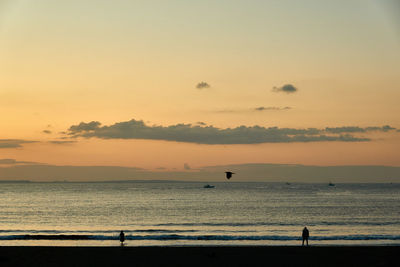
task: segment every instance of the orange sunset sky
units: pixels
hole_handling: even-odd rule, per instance
[[[400,5],[398,1],[359,0],[349,1],[174,1],[100,1],[0,0],[0,170],[18,164],[37,163],[53,165],[138,167],[148,170],[190,170],[206,166],[253,163],[266,163],[320,165],[373,165],[400,166]]]

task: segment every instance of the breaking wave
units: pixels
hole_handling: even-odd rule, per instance
[[[272,235],[234,235],[236,236],[228,235],[190,235],[168,234],[164,234],[162,235],[126,235],[126,240],[155,240],[159,241],[178,240],[205,240],[228,241],[292,241],[302,239],[298,236]],[[89,235],[73,234],[69,235],[63,234],[19,234],[15,235],[1,235],[0,240],[119,240],[119,236],[103,235]],[[342,240],[400,240],[400,235],[337,235],[333,236],[316,236],[310,237],[310,240],[324,241],[325,240],[329,241]]]

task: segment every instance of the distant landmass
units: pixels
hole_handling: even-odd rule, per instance
[[[31,183],[31,181],[27,180],[0,180],[0,183]]]
[[[229,170],[237,173],[229,182],[242,181],[259,181],[282,182],[327,182],[331,181],[335,183],[358,182],[400,182],[400,167],[394,166],[319,166],[288,164],[277,164],[251,163],[249,164],[221,165],[217,166],[208,166],[197,169],[192,169],[185,171],[153,171],[132,167],[104,166],[68,166],[46,165],[41,164],[35,165],[14,165],[0,168],[0,180],[10,182],[49,181],[56,182],[73,181],[110,181],[133,180],[165,180],[198,181],[225,181],[225,171]]]

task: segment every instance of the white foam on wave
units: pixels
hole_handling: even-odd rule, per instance
[[[168,235],[126,235],[126,240],[154,240],[158,241],[175,240],[198,240],[205,241],[209,240],[220,241],[290,241],[301,240],[301,237],[297,236],[277,235],[199,235],[188,235],[170,234]],[[117,235],[31,235],[0,235],[0,240],[36,240],[38,239],[43,240],[120,240]],[[333,236],[311,236],[309,240],[324,241],[368,240],[400,240],[400,235],[337,235]]]

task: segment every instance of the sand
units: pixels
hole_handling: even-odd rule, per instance
[[[206,266],[316,266],[399,266],[400,260],[400,246],[312,246],[308,247],[294,246],[260,246],[252,247],[248,246],[238,247],[228,246],[206,247],[10,247],[0,247],[0,266]]]

